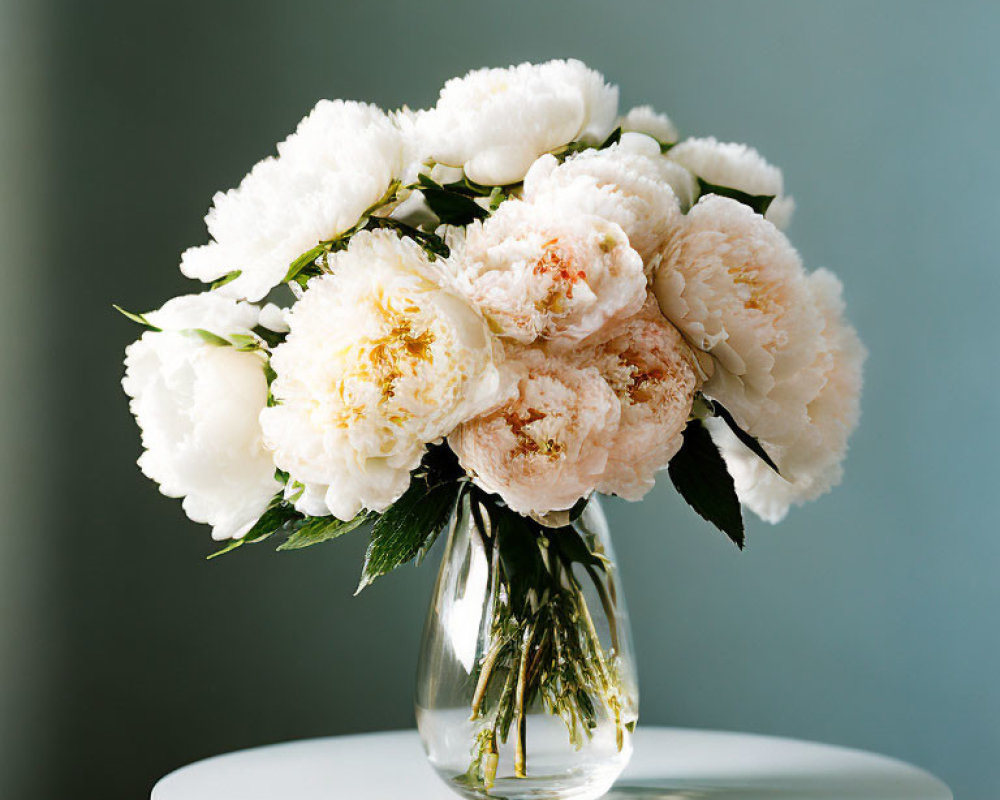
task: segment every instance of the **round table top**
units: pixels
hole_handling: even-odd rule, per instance
[[[633,759],[606,798],[638,800],[953,800],[950,790],[932,775],[902,762],[865,752],[801,741],[755,735],[669,728],[641,727],[636,733]],[[153,789],[152,800],[443,800],[454,797],[427,763],[418,737],[414,730],[305,740],[240,751],[194,763],[165,776]]]

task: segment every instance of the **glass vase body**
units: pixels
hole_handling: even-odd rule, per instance
[[[630,629],[605,516],[595,497],[572,522],[565,513],[559,527],[518,516],[484,495],[471,494],[456,506],[425,626],[418,669],[416,715],[421,738],[432,766],[452,790],[466,797],[523,800],[533,798],[589,800],[604,795],[630,759],[638,696]]]

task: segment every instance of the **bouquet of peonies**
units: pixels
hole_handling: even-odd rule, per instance
[[[663,468],[690,506],[743,546],[741,503],[772,523],[839,482],[847,440],[858,419],[863,347],[843,316],[840,282],[827,270],[807,272],[782,230],[794,208],[779,171],[750,147],[703,138],[681,140],[670,119],[644,106],[619,115],[617,89],[583,64],[572,60],[475,71],[446,83],[434,108],[390,112],[359,102],[323,101],[235,189],[216,194],[206,220],[211,240],[182,254],[181,272],[212,286],[206,291],[175,298],[153,313],[128,315],[148,329],[126,350],[124,387],[142,432],[141,469],[194,520],[210,524],[223,552],[282,533],[281,549],[308,547],[370,522],[372,535],[359,588],[426,551],[461,503],[472,503],[485,531],[514,516],[540,541],[569,529],[594,492],[640,500]]]

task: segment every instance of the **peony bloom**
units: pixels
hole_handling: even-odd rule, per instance
[[[766,161],[757,150],[744,144],[720,142],[711,137],[686,139],[669,150],[668,157],[708,183],[733,189],[752,195],[774,196],[773,200],[766,213],[767,219],[779,227],[787,227],[794,210],[794,199],[783,194],[783,176],[780,169]]]
[[[211,344],[182,331],[198,327],[221,336],[250,333],[257,322],[257,307],[211,293],[177,297],[146,317],[162,331],[148,331],[126,349],[124,391],[131,397],[130,408],[142,430],[143,453],[138,462],[144,474],[159,484],[163,495],[184,498],[183,507],[190,519],[212,525],[214,539],[239,538],[250,529],[282,486],[274,479],[275,466],[263,443],[258,417],[268,395],[262,355]]]
[[[816,360],[823,347],[821,315],[817,314],[798,253],[776,227],[736,200],[710,195],[701,198],[664,249],[655,273],[653,287],[663,313],[697,349],[710,353],[717,366],[704,388],[706,394],[720,401],[748,433],[777,444],[794,437],[808,422],[807,404],[815,397],[824,378]]]
[[[310,516],[332,514],[347,521],[363,509],[383,511],[403,493],[428,444],[440,439],[460,423],[496,403],[499,380],[491,338],[482,318],[460,298],[439,286],[435,269],[417,243],[386,231],[356,233],[347,249],[330,257],[333,274],[314,278],[288,316],[290,331],[285,342],[276,347],[270,362],[277,375],[271,389],[278,402],[260,415],[267,441],[274,450],[276,463],[290,474],[290,493],[299,509]]]
[[[846,454],[848,438],[859,420],[863,362],[867,354],[853,328],[843,320],[844,307],[839,280],[827,270],[818,270],[808,276],[808,286],[816,308],[823,321],[823,349],[816,355],[816,366],[822,373],[823,385],[807,407],[809,423],[787,446],[775,446],[765,441],[763,445],[781,466],[783,478],[778,476],[736,439],[727,427],[713,420],[712,433],[725,458],[741,501],[767,522],[777,523],[784,518],[790,506],[812,500],[828,491],[842,479],[842,460]]]
[[[602,76],[576,60],[557,60],[538,65],[526,63],[510,68],[474,70],[463,77],[449,80],[444,86],[434,110],[416,113],[412,121],[423,157],[449,166],[462,167],[471,180],[488,185],[503,185],[519,182],[537,156],[577,140],[600,143],[612,132],[617,116],[618,89],[605,83]]]
[[[584,339],[618,316],[628,316],[639,310],[645,297],[646,283],[641,257],[629,245],[628,237],[618,224],[583,210],[593,199],[586,187],[568,187],[567,191],[538,198],[535,202],[508,200],[488,220],[471,224],[462,235],[456,233],[452,239],[456,254],[451,267],[455,288],[479,308],[498,335],[526,344],[540,338],[568,344]]]
[[[677,129],[667,115],[657,112],[649,105],[632,108],[622,119],[620,123],[623,132],[637,132],[651,137],[661,144],[667,145],[676,143],[679,137]]]
[[[241,275],[218,290],[229,296],[258,300],[283,279],[293,261],[322,241],[331,239],[355,226],[365,211],[382,197],[403,168],[403,139],[395,123],[379,108],[362,103],[321,100],[292,135],[278,145],[278,158],[270,157],[257,164],[236,189],[216,194],[206,220],[212,242],[185,251],[180,268],[186,276],[210,282],[238,269]]]
[[[639,500],[653,487],[656,472],[664,468],[680,448],[694,397],[701,383],[694,355],[680,333],[662,316],[654,297],[650,299],[639,314],[616,325],[608,334],[606,340],[578,351],[575,358],[580,365],[593,365],[612,388],[621,406],[621,419],[602,479],[597,485],[598,491],[619,496],[631,501]]]
[[[523,196],[528,202],[545,198],[562,206],[574,205],[576,209],[615,223],[624,230],[631,246],[647,264],[681,218],[679,195],[688,205],[694,195],[693,179],[684,169],[660,155],[658,145],[648,137],[634,133],[629,140],[602,150],[587,150],[560,163],[551,155],[543,156],[534,163],[525,178]]]
[[[543,514],[555,510],[565,510],[592,491],[603,476],[618,425],[621,405],[610,387],[594,367],[579,368],[562,357],[545,352],[542,348],[511,346],[503,369],[516,390],[513,398],[505,404],[460,426],[447,440],[462,464],[482,489],[499,495],[512,509],[523,514]]]

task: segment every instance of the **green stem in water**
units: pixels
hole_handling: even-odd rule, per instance
[[[504,643],[498,640],[493,646],[484,659],[481,665],[481,669],[475,692],[472,700],[471,709],[470,721],[474,721],[478,717],[481,704],[485,696],[496,660],[501,650]]]
[[[515,733],[515,750],[514,763],[515,777],[522,778],[526,777],[526,721],[525,700],[529,651],[532,635],[532,629],[529,625],[525,632],[520,657],[516,692],[515,698],[517,713],[517,727]]]

